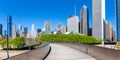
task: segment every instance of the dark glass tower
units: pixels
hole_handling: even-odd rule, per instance
[[[0,24],[0,35],[2,35],[2,24]]]
[[[117,40],[120,41],[120,0],[116,0],[116,22],[117,34]]]
[[[41,31],[41,29],[37,29],[37,33],[40,33]]]
[[[12,35],[12,16],[8,16],[8,20],[7,21],[8,26],[7,29],[8,27],[7,33],[8,31],[8,36],[11,37]]]
[[[27,37],[28,29],[26,26],[24,29],[24,36]]]

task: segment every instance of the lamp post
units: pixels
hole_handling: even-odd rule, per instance
[[[9,46],[9,43],[8,38],[9,40],[8,35],[8,25],[9,15],[7,18],[7,59],[9,59],[9,48],[8,50]]]

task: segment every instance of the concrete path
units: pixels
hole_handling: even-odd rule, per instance
[[[76,50],[72,48],[61,45],[57,44],[53,43],[55,44],[51,44],[51,51],[47,58],[44,60],[98,60],[86,54]]]

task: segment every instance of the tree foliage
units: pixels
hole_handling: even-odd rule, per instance
[[[23,47],[23,46],[25,43],[25,38],[23,37],[16,37],[16,38],[12,40],[8,40],[9,44],[9,48],[12,48],[10,47],[14,48],[18,48]],[[6,48],[7,44],[7,40],[0,40],[0,46],[4,48]]]

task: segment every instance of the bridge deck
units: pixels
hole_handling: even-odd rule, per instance
[[[61,45],[57,44],[53,43],[55,44],[51,44],[51,47],[52,49],[49,55],[48,56],[45,60],[98,60],[86,54],[76,50],[72,48]]]

